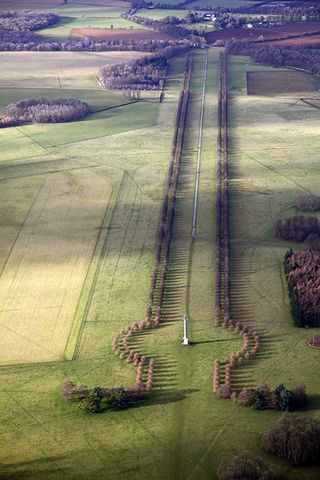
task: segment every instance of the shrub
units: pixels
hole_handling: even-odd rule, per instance
[[[308,401],[308,398],[306,390],[306,386],[303,384],[298,384],[293,388],[291,392],[293,396],[293,401],[294,409],[299,409],[303,408],[307,405]]]
[[[298,208],[302,210],[307,211],[315,212],[320,210],[320,196],[312,195],[306,195],[299,197],[297,200],[297,204]]]
[[[83,101],[73,98],[55,98],[51,99],[45,98],[40,98],[38,99],[32,99],[22,100],[18,102],[9,104],[5,110],[5,114],[0,121],[0,126],[10,126],[11,124],[32,123],[48,123],[65,122],[78,120],[86,116],[89,112],[89,106]]]
[[[218,469],[217,474],[219,480],[271,480],[276,479],[269,467],[265,464],[261,458],[251,453],[247,452],[244,452],[234,458],[230,463],[223,461],[220,465]]]
[[[319,458],[320,452],[320,421],[300,416],[293,414],[285,413],[277,420],[270,424],[262,439],[263,447],[266,451],[280,457],[288,460],[295,465],[302,465],[313,461]]]

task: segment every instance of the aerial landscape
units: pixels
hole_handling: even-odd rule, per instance
[[[0,480],[320,480],[320,197],[320,0],[0,0],[0,418]]]

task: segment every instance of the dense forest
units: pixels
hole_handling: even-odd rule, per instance
[[[55,98],[51,99],[45,98],[41,98],[37,99],[32,99],[22,100],[18,102],[9,104],[5,110],[5,114],[0,120],[0,127],[5,127],[19,125],[25,123],[51,123],[66,122],[78,120],[84,117],[90,112],[89,107],[86,103],[78,99],[72,98]]]

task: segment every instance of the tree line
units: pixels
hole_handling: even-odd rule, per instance
[[[274,228],[274,232],[277,237],[288,241],[288,240],[300,242],[311,242],[319,238],[320,232],[320,226],[318,218],[313,216],[307,216],[299,215],[301,216],[290,217],[283,219],[278,218],[275,222]]]
[[[314,327],[320,326],[320,304],[319,300],[320,282],[320,251],[312,250],[299,252],[295,252],[291,249],[287,253],[285,257],[284,266],[287,281],[288,291],[291,307],[292,316],[297,325],[301,327],[309,326]]]
[[[268,64],[274,66],[280,66],[291,67],[307,71],[313,74],[320,75],[320,56],[318,52],[309,51],[299,48],[278,47],[267,45],[259,46],[256,44],[248,42],[232,41],[227,44],[228,53],[233,54],[237,54],[249,56],[254,62]]]
[[[164,56],[173,56],[180,53],[184,53],[193,44],[188,40],[136,40],[132,39],[124,40],[106,40],[98,42],[92,41],[90,42],[78,40],[53,41],[45,40],[41,37],[30,32],[0,32],[0,51],[80,51],[91,52],[114,51],[132,51],[155,52],[164,52]]]
[[[78,99],[72,98],[54,98],[50,99],[46,98],[40,98],[36,99],[29,99],[23,100],[9,104],[5,109],[5,114],[0,120],[0,127],[5,127],[18,125],[26,123],[51,123],[75,121],[84,118],[90,111],[89,106],[84,102]]]
[[[216,274],[215,291],[215,326],[221,325],[243,338],[243,345],[237,352],[230,355],[224,363],[217,359],[213,363],[213,389],[217,396],[221,398],[237,400],[237,393],[232,388],[232,374],[235,367],[255,356],[260,348],[260,337],[254,329],[250,329],[239,322],[235,322],[232,317],[230,295],[230,237],[229,214],[229,179],[228,102],[228,61],[227,52],[220,53],[219,66],[218,105],[218,153],[217,176],[215,240],[215,270]]]
[[[189,39],[197,43],[206,43],[203,37],[199,37],[199,32],[195,29],[191,30],[177,25],[182,22],[176,17],[170,16],[160,19],[156,20],[146,17],[139,16],[135,14],[130,14],[130,12],[126,12],[121,15],[121,17],[134,22],[138,24],[146,27],[180,39]]]

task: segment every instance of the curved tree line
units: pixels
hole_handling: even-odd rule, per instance
[[[193,53],[188,52],[180,95],[176,118],[170,162],[165,186],[164,199],[162,207],[156,247],[156,251],[152,271],[150,288],[145,319],[140,322],[134,322],[121,330],[113,339],[113,352],[123,360],[134,365],[136,373],[136,377],[134,386],[124,388],[124,393],[135,399],[152,390],[155,365],[155,360],[146,356],[135,350],[131,344],[132,338],[145,330],[156,328],[160,326],[162,309],[169,258],[178,183],[184,138],[190,88],[193,59]],[[91,391],[84,385],[76,385],[66,379],[62,384],[61,391],[66,400],[78,399],[86,401],[96,394],[98,388],[100,397],[111,398],[120,388],[104,388],[96,387]]]
[[[215,298],[215,322],[216,326],[222,325],[223,327],[235,332],[243,338],[243,346],[238,352],[234,353],[224,362],[217,359],[214,362],[213,390],[219,397],[236,399],[237,393],[232,389],[231,378],[234,367],[256,355],[260,344],[260,339],[257,332],[233,320],[231,312],[230,291],[230,239],[229,216],[229,182],[228,133],[228,101],[227,80],[228,70],[227,66],[228,60],[227,52],[220,53],[219,66],[218,107],[218,155],[216,201],[216,229],[215,244],[216,250],[215,261],[216,275]]]

